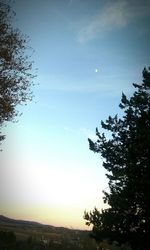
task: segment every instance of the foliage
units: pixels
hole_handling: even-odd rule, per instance
[[[17,248],[15,248],[16,246],[16,237],[14,233],[10,231],[6,232],[4,231],[0,231],[0,249],[3,250],[7,249],[11,249],[12,250]]]
[[[149,225],[150,227],[150,69],[143,68],[143,82],[140,84],[133,84],[135,91],[129,100],[123,92],[121,102],[119,106],[122,110],[124,114],[122,118],[114,117],[109,116],[105,122],[101,121],[102,128],[110,132],[112,137],[106,137],[104,133],[100,133],[96,127],[96,134],[98,138],[96,143],[89,139],[89,146],[91,150],[97,153],[100,153],[104,160],[103,162],[103,166],[107,171],[107,175],[109,182],[109,192],[104,191],[104,202],[108,204],[108,208],[104,209],[100,212],[96,208],[90,212],[85,212],[84,216],[87,225],[93,224],[92,236],[97,240],[101,241],[106,239],[110,241],[117,240],[120,244],[127,241],[131,244],[132,249],[150,249],[149,237],[150,233]]]
[[[18,238],[13,231],[0,231],[0,249],[3,250],[7,249],[8,250],[57,250],[61,249],[61,250],[65,249],[72,250],[79,250],[83,249],[88,250],[96,250],[97,248],[96,244],[93,244],[96,242],[90,242],[88,236],[84,237],[81,231],[78,236],[72,232],[70,236],[69,231],[67,237],[65,235],[61,235],[59,238],[55,239],[54,240],[52,236],[51,238],[51,234],[47,235],[47,240],[44,236],[40,238],[36,237],[36,231],[34,231],[34,234],[26,239],[19,240]]]
[[[12,28],[12,23],[14,19],[15,15],[10,6],[2,1],[0,3],[0,129],[5,122],[14,120],[14,118],[18,115],[18,111],[16,109],[16,105],[25,103],[29,100],[32,100],[32,94],[31,87],[33,83],[32,79],[35,77],[31,72],[32,67],[33,63],[29,61],[29,57],[27,54],[27,37],[21,33],[19,29]],[[0,132],[0,142],[5,138]]]

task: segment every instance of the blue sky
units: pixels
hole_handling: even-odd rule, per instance
[[[104,120],[110,115],[121,114],[118,107],[122,91],[129,96],[133,90],[131,83],[136,82],[141,82],[143,68],[149,66],[149,56],[150,32],[149,28],[150,18],[150,0],[139,1],[131,0],[110,1],[59,0],[55,1],[47,0],[16,0],[13,7],[17,14],[15,24],[25,34],[29,35],[30,39],[29,44],[35,51],[31,58],[35,61],[34,66],[38,68],[37,77],[35,82],[40,84],[33,88],[35,99],[25,107],[18,107],[23,113],[18,123],[9,123],[4,130],[7,136],[3,144],[3,151],[1,155],[1,170],[0,183],[1,213],[17,218],[30,219],[49,224],[80,228],[85,228],[84,224],[83,215],[85,209],[92,209],[95,205],[99,208],[103,207],[102,200],[102,190],[108,186],[100,156],[89,151],[87,137],[95,139],[95,128],[100,126],[100,120]]]

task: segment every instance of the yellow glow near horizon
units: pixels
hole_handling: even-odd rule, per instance
[[[102,178],[100,183],[100,172],[98,167],[96,172],[87,166],[92,164],[94,160],[90,161],[84,163],[83,159],[62,156],[60,159],[52,152],[50,153],[44,152],[30,152],[30,146],[28,151],[22,150],[20,149],[20,153],[13,158],[10,153],[10,158],[5,159],[5,163],[2,167],[3,174],[3,178],[1,181],[1,188],[0,192],[1,202],[1,213],[9,217],[40,222],[46,224],[84,229],[88,229],[83,218],[84,211],[92,210],[95,206],[99,208],[103,207],[103,204],[101,196],[101,192],[106,186],[105,178]],[[82,167],[86,164],[86,168]]]
[[[41,206],[33,207],[22,207],[10,206],[12,207],[7,207],[3,209],[1,209],[1,213],[6,216],[16,219],[26,220],[39,222],[43,224],[55,226],[60,227],[64,227],[78,229],[82,229],[89,230],[90,228],[85,225],[85,220],[84,222],[83,215],[84,211],[83,210],[79,208],[75,208],[75,207],[71,209],[67,208],[49,207],[39,207]]]

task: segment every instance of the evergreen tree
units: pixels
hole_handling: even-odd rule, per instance
[[[27,101],[32,99],[32,93],[31,88],[32,84],[32,80],[34,76],[31,72],[32,66],[32,62],[29,61],[29,56],[25,53],[27,53],[27,37],[22,34],[18,29],[13,28],[12,24],[14,19],[15,14],[12,10],[10,6],[5,1],[1,1],[0,4],[0,130],[2,127],[5,122],[14,120],[14,119],[18,114],[16,107],[18,104],[22,104],[27,102]],[[0,131],[0,141],[2,141],[4,138]]]
[[[111,137],[107,139],[104,133],[100,133],[96,127],[96,134],[98,138],[96,143],[89,139],[89,146],[91,150],[97,153],[100,153],[104,160],[103,163],[103,167],[108,171],[106,175],[109,181],[109,192],[104,192],[104,202],[108,204],[108,208],[104,209],[100,212],[96,208],[90,212],[85,212],[84,216],[87,225],[93,224],[92,236],[97,240],[100,241],[104,239],[111,241],[117,240],[120,244],[124,242],[129,242],[133,249],[138,249],[143,250],[150,249],[150,242],[149,238],[150,234],[150,69],[143,68],[143,80],[142,84],[133,84],[135,91],[129,100],[123,92],[121,102],[119,106],[123,111],[123,117],[121,118],[109,116],[105,122],[101,121],[101,125],[103,129],[110,131]]]

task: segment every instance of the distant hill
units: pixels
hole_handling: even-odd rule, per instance
[[[55,227],[47,225],[44,225],[40,223],[32,221],[20,220],[9,218],[5,216],[1,215],[0,216],[0,226],[17,227],[26,227],[30,228],[34,227],[32,228],[37,227],[35,228],[39,227],[38,228],[48,227],[52,229],[55,228]]]
[[[7,216],[0,215],[0,224],[15,225],[29,225],[27,226],[31,225],[29,226],[42,225],[40,223],[36,222],[27,221],[23,220],[18,220],[6,217]]]
[[[49,238],[49,236],[52,236],[57,238],[66,235],[78,234],[83,235],[88,235],[88,231],[80,230],[70,229],[63,227],[57,227],[49,225],[45,225],[37,222],[31,221],[20,220],[9,218],[3,215],[0,215],[0,230],[8,231],[12,231],[15,232],[16,236],[23,238],[26,238],[30,236],[42,237],[44,236]]]
[[[0,215],[0,231],[3,236],[3,233],[7,234],[7,232],[12,232],[15,234],[17,243],[15,244],[21,244],[21,248],[14,248],[17,249],[48,249],[46,250],[53,249],[53,250],[58,249],[65,250],[63,249],[74,250],[84,250],[96,250],[97,248],[95,241],[90,238],[89,235],[89,231],[70,229],[62,227],[57,227],[49,225],[45,225],[37,222],[21,220],[18,220],[6,217],[7,216]],[[0,238],[0,250],[1,248],[1,244],[4,244],[3,243]],[[32,248],[29,248],[29,244],[31,246],[32,244]],[[10,247],[9,249],[15,249]],[[6,248],[3,249],[7,249],[7,247]]]

